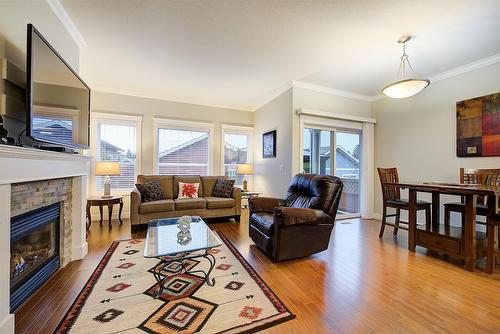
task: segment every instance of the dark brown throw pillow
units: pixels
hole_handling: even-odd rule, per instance
[[[232,197],[232,192],[235,181],[234,180],[224,179],[218,179],[215,186],[213,191],[212,196],[217,197],[221,197],[228,198]]]
[[[159,181],[154,180],[143,184],[136,184],[137,189],[138,189],[142,196],[142,202],[147,202],[166,199],[166,195],[164,191],[162,189],[160,185]]]

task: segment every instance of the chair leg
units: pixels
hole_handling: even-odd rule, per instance
[[[395,224],[393,232],[393,235],[397,235],[398,231],[398,229],[400,221],[400,209],[396,209]]]
[[[382,219],[381,228],[379,234],[379,238],[382,238],[384,233],[385,226],[386,220],[386,212],[387,208],[384,204],[383,208]]]
[[[490,274],[494,272],[495,268],[496,258],[495,253],[496,255],[495,248],[495,240],[496,238],[495,227],[493,224],[489,223],[488,225],[487,223],[487,253],[486,272]]]
[[[496,242],[497,246],[496,261],[497,264],[500,265],[500,226],[496,226],[495,228],[497,229],[497,237]]]
[[[429,205],[425,210],[426,228],[430,230],[432,222],[431,213],[431,208]]]
[[[449,209],[445,207],[444,218],[444,226],[448,228],[450,227],[450,217],[451,213]]]

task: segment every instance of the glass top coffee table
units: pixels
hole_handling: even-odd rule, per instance
[[[215,265],[216,261],[215,257],[210,253],[211,249],[221,246],[222,242],[216,235],[199,216],[193,216],[189,230],[185,232],[181,231],[178,225],[178,218],[165,218],[150,221],[148,225],[144,254],[145,258],[156,258],[160,260],[158,264],[153,268],[153,274],[159,285],[159,287],[156,297],[158,298],[163,290],[167,288],[165,284],[166,279],[173,275],[185,273],[201,276],[203,282],[210,286],[214,286],[215,282],[214,278],[210,279],[209,277]],[[186,264],[186,260],[200,258],[208,260],[210,266],[207,271],[201,269],[195,270],[188,270]],[[164,270],[167,266],[169,269],[168,276]]]

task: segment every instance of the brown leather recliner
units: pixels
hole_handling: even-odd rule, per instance
[[[343,186],[342,182],[338,177],[313,174],[297,174],[292,180],[284,200],[280,199],[261,197],[250,198],[249,205],[250,213],[249,234],[254,243],[270,257],[276,261],[305,257],[327,249],[329,244],[330,237],[338,207]]]

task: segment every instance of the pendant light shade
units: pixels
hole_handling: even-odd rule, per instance
[[[403,55],[401,56],[401,60],[399,70],[399,80],[386,86],[382,90],[382,94],[392,98],[404,98],[409,97],[415,95],[427,87],[431,82],[427,79],[422,79],[417,77],[409,61],[409,57],[406,53],[405,47],[405,43],[411,39],[410,35],[401,36],[397,43],[403,44]],[[412,75],[408,76],[406,72],[407,68],[410,68]]]

